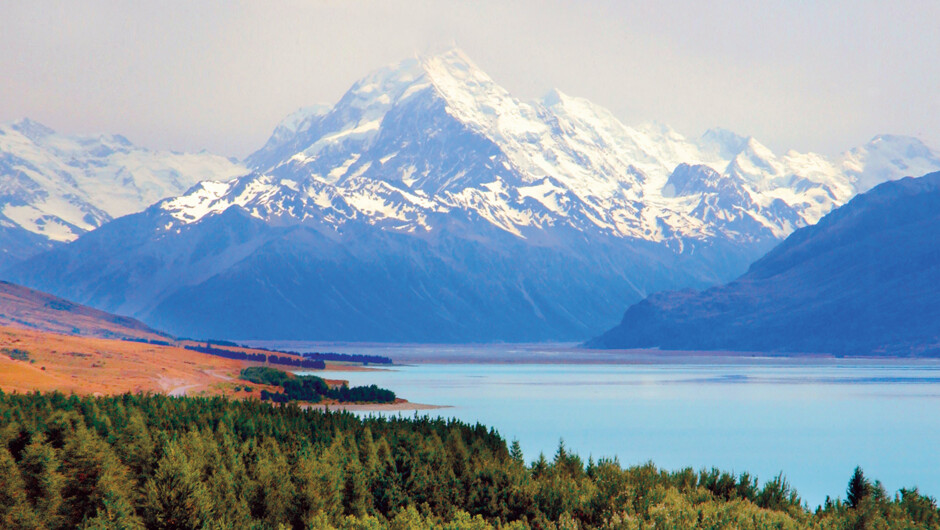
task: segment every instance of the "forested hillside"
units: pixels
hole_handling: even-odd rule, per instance
[[[806,510],[781,476],[762,485],[746,474],[735,476],[715,470],[665,472],[650,464],[623,469],[615,460],[583,461],[560,446],[552,459],[541,456],[527,466],[517,443],[508,446],[498,434],[484,426],[437,419],[371,418],[221,398],[173,398],[160,395],[128,395],[102,398],[41,394],[0,394],[0,528],[434,528],[939,528],[940,517],[934,500],[907,489],[890,498],[858,470],[850,482],[846,501],[828,502],[813,513]]]

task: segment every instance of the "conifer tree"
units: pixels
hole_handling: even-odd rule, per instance
[[[376,448],[371,429],[367,426],[363,431],[361,437],[359,454],[360,462],[367,475],[371,478],[376,467],[378,458],[376,452]]]
[[[339,520],[343,510],[342,499],[344,483],[340,469],[326,461],[308,453],[299,459],[293,471],[295,500],[302,525],[309,524],[313,521],[322,519],[335,522]]]
[[[88,518],[94,517],[103,506],[106,497],[110,506],[116,510],[126,514],[125,519],[131,524],[131,519],[136,516],[132,507],[133,501],[134,483],[130,480],[128,470],[119,460],[109,445],[94,433],[86,428],[83,423],[78,423],[75,431],[66,438],[62,453],[62,469],[65,479],[63,494],[66,521],[72,525],[77,525]]]
[[[540,453],[539,458],[531,464],[531,471],[534,478],[538,478],[545,474],[549,467],[548,461],[545,457],[544,453]]]
[[[853,509],[858,507],[861,502],[871,494],[872,485],[866,478],[861,468],[856,467],[848,484],[847,491],[847,504]]]
[[[35,513],[27,500],[26,489],[22,476],[12,456],[5,446],[0,446],[0,528],[11,529],[29,529],[38,527],[39,523]]]
[[[62,520],[61,511],[63,507],[62,490],[64,486],[65,480],[60,471],[60,462],[55,450],[46,442],[44,434],[38,434],[23,452],[20,467],[27,497],[34,508],[38,520],[41,526],[54,528],[60,526]]]
[[[146,481],[143,490],[143,513],[145,522],[148,528],[163,529],[199,529],[211,522],[214,514],[214,505],[205,485],[201,480],[197,465],[191,461],[177,442],[169,442],[164,455],[158,463],[153,477]]]
[[[454,475],[458,481],[463,481],[468,477],[469,469],[470,454],[463,439],[458,429],[451,429],[447,437],[447,441],[445,446],[449,463]]]
[[[520,464],[524,464],[524,456],[519,441],[514,439],[511,445],[510,450],[510,456],[513,461]]]

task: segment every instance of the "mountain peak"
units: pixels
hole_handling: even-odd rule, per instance
[[[910,158],[927,158],[933,155],[930,149],[918,138],[909,136],[888,134],[882,134],[874,137],[865,146],[869,148],[888,149],[902,152],[903,156]]]
[[[418,55],[418,58],[423,61],[433,61],[446,63],[455,67],[464,69],[471,68],[477,68],[476,66],[466,53],[454,45],[450,45],[437,50],[431,50],[427,53]]]
[[[502,95],[509,95],[499,86],[463,52],[455,47],[444,52],[431,56],[423,57],[420,61],[421,67],[429,80],[438,90],[442,95],[449,99],[460,93],[478,95],[481,91],[488,93],[498,92]]]
[[[379,69],[356,82],[343,99],[344,101],[351,93],[361,99],[377,99],[395,101],[405,94],[410,94],[429,83],[449,85],[460,83],[470,85],[493,82],[461,49],[451,47],[439,52],[428,54],[420,54]]]
[[[56,133],[54,130],[36,121],[35,121],[25,117],[11,124],[11,128],[26,136],[32,140],[37,141],[42,138]]]
[[[843,156],[843,170],[854,179],[858,191],[865,191],[882,182],[895,179],[901,176],[914,176],[940,170],[940,157],[921,141],[914,137],[884,134],[876,136],[865,145],[852,149]]]
[[[552,108],[558,105],[563,105],[573,99],[572,97],[564,93],[560,90],[556,88],[551,88],[541,99],[541,103],[548,108]]]
[[[714,151],[721,156],[725,158],[732,158],[742,151],[747,144],[748,138],[737,134],[730,130],[723,128],[710,128],[700,138],[699,143],[704,147]]]

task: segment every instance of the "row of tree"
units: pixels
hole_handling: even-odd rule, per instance
[[[383,356],[366,354],[350,354],[331,352],[306,352],[301,354],[303,357],[316,360],[361,363],[365,365],[372,364],[377,364],[388,365],[392,364],[391,358]]]
[[[324,398],[332,399],[342,403],[355,402],[382,403],[390,403],[395,401],[396,397],[395,393],[389,390],[380,388],[375,385],[354,387],[349,387],[345,384],[337,388],[331,388],[324,379],[316,376],[297,376],[269,367],[250,367],[242,370],[240,374],[241,379],[255,383],[283,387],[283,393],[278,393],[262,390],[261,395],[263,401],[273,401],[279,403],[286,403],[292,401],[301,401],[313,403],[318,403]]]
[[[313,360],[361,363],[365,365],[370,364],[392,364],[392,360],[388,357],[368,354],[351,354],[331,352],[300,352],[260,347],[254,347],[253,349],[265,351],[273,353],[280,353],[298,356]],[[246,347],[232,341],[215,339],[211,339],[207,341],[207,346],[211,346]]]
[[[552,459],[541,455],[527,466],[518,443],[509,445],[491,428],[438,418],[358,417],[350,414],[301,409],[292,405],[273,407],[260,401],[138,395],[80,397],[57,394],[0,394],[0,529],[121,528],[191,529],[202,528],[447,528],[452,529],[521,528],[820,528],[940,528],[940,517],[935,501],[911,489],[890,497],[858,469],[850,484],[847,499],[831,501],[811,513],[781,476],[761,485],[754,477],[711,470],[666,472],[650,464],[624,468],[615,460],[583,461],[560,444]]]
[[[170,346],[172,345],[170,341],[166,340],[151,339],[130,337],[125,337],[120,340],[128,342],[142,343],[145,344],[165,346]]]
[[[319,370],[325,369],[325,362],[321,360],[307,359],[297,359],[289,357],[259,353],[252,353],[222,348],[216,348],[207,343],[207,346],[195,346],[189,345],[185,346],[186,349],[212,355],[231,359],[273,364]]]
[[[379,355],[363,354],[353,354],[330,352],[299,352],[287,350],[277,350],[262,348],[261,349],[277,353],[283,353],[300,356],[308,359],[326,361],[346,362],[359,363],[366,365],[371,364],[379,364],[388,365],[392,364],[391,358]]]

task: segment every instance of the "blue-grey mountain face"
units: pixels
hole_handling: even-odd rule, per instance
[[[687,291],[658,293],[629,308],[618,326],[588,343],[591,347],[805,352],[856,355],[940,355],[940,172],[918,178],[909,178],[879,185],[823,218],[817,225],[800,229],[749,268],[748,272],[732,283],[701,292]]]
[[[912,167],[940,167],[940,159],[912,138],[880,137],[837,160],[791,152],[779,158],[753,139],[718,130],[692,141],[663,126],[626,127],[604,109],[556,91],[537,102],[518,101],[455,50],[435,57],[408,60],[362,79],[335,106],[304,108],[283,121],[263,148],[245,160],[252,173],[229,180],[202,182],[178,197],[159,202],[143,212],[115,220],[69,244],[11,268],[4,275],[20,283],[110,311],[134,316],[176,334],[206,337],[416,341],[582,340],[615,324],[626,306],[660,289],[709,286],[733,278],[794,229],[812,223],[853,196],[867,181],[900,177]]]
[[[0,215],[0,268],[17,263],[56,246],[57,244],[42,236],[29,231],[4,216]]]
[[[644,241],[626,242],[612,238],[578,241],[573,235],[564,247],[532,245],[472,217],[446,219],[452,226],[421,236],[374,229],[366,223],[347,223],[341,232],[316,224],[278,226],[255,218],[236,207],[196,223],[175,227],[157,206],[143,213],[118,219],[64,247],[22,264],[9,275],[53,291],[144,317],[150,324],[183,336],[398,341],[446,341],[574,339],[599,331],[597,323],[617,317],[609,309],[638,298],[637,285],[650,290],[675,285],[709,285],[716,281],[712,271],[742,267],[744,259],[729,264],[734,249],[702,244],[694,256],[678,254],[664,246]]]

